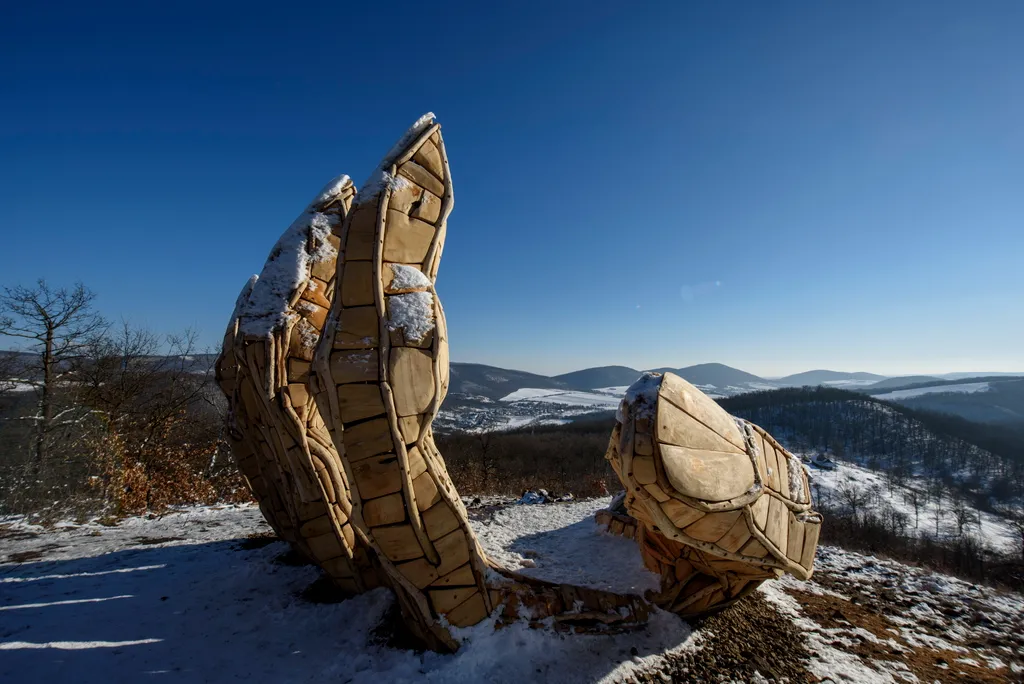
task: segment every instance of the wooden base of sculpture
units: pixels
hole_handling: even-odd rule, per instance
[[[409,626],[430,649],[454,650],[459,644],[450,631],[493,617],[497,624],[521,619],[592,631],[629,629],[644,624],[653,603],[686,616],[727,604],[783,570],[807,577],[818,533],[808,503],[755,461],[769,452],[774,469],[787,462],[780,447],[756,428],[740,428],[719,407],[708,424],[709,400],[674,376],[647,378],[626,400],[607,455],[627,489],[626,515],[608,518],[612,529],[636,538],[647,566],[662,577],[661,593],[646,598],[530,579],[495,565],[484,556],[430,429],[449,384],[448,335],[443,311],[434,286],[453,202],[452,183],[441,129],[428,114],[407,132],[356,196],[346,176],[335,181],[306,210],[276,245],[260,277],[249,283],[239,299],[218,362],[218,379],[230,403],[229,434],[238,463],[271,526],[298,550],[320,565],[336,584],[354,593],[382,585],[393,589]],[[725,453],[700,460],[685,449]],[[729,472],[741,457],[752,474]],[[779,452],[750,446],[756,438]],[[701,480],[725,481],[717,490]]]

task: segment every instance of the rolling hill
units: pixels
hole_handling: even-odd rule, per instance
[[[839,385],[852,384],[867,384],[884,380],[887,376],[864,372],[842,372],[822,369],[793,374],[774,380],[776,384],[783,386],[813,386],[823,384],[835,384]]]
[[[607,366],[603,367],[590,368],[554,376],[552,380],[564,383],[573,389],[586,390],[607,387],[630,385],[641,375],[642,371],[623,366]]]

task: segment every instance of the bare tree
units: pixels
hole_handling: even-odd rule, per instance
[[[849,479],[844,479],[839,485],[836,490],[839,500],[848,507],[855,521],[858,519],[858,511],[868,504],[869,498],[869,493],[862,488],[857,482]]]
[[[915,517],[915,529],[919,529],[919,516],[921,508],[927,506],[927,497],[924,492],[912,487],[906,490],[904,496],[904,501],[913,508]]]
[[[958,538],[963,538],[965,528],[972,524],[976,524],[980,521],[976,511],[965,503],[964,500],[958,497],[954,503],[953,511],[957,528],[957,534]]]
[[[166,337],[166,344],[153,332],[122,322],[120,327],[89,342],[75,368],[75,400],[93,416],[99,429],[92,437],[91,449],[103,473],[100,477],[107,499],[121,509],[141,510],[210,489],[208,479],[215,467],[222,421],[220,413],[211,403],[218,394],[211,384],[211,355],[197,353],[197,334],[193,331]]]
[[[57,390],[71,364],[95,336],[102,332],[106,324],[93,307],[94,294],[79,282],[71,288],[52,288],[41,278],[33,288],[18,286],[5,288],[0,298],[0,335],[21,340],[24,351],[31,353],[35,359],[33,375],[25,380],[34,387],[39,398],[38,413],[30,418],[36,422],[35,439],[35,455],[32,467],[33,475],[38,475],[46,458],[47,438],[50,432],[61,425],[60,419],[64,416],[56,412],[56,398]]]

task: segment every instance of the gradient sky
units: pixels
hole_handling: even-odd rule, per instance
[[[822,367],[892,373],[1024,370],[1024,2],[808,2],[332,3],[315,8],[304,3],[18,3],[6,5],[0,32],[0,285],[84,282],[98,293],[102,312],[165,332],[198,326],[206,344],[217,344],[235,297],[281,233],[328,178],[345,172],[361,183],[413,119],[432,110],[443,124],[457,198],[437,286],[448,315],[453,358],[551,374],[607,363],[653,368],[716,361],[768,376]]]

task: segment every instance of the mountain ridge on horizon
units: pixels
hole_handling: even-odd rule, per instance
[[[487,364],[458,362],[452,361],[453,375],[458,375],[457,369],[476,372],[505,373],[534,380],[529,386],[541,389],[568,389],[581,391],[629,385],[645,372],[672,372],[694,384],[722,388],[745,385],[750,389],[766,389],[809,385],[832,384],[839,386],[855,386],[859,389],[872,389],[911,383],[948,381],[964,378],[988,376],[1024,376],[1024,373],[1003,372],[975,373],[965,372],[931,375],[884,375],[861,371],[852,372],[817,369],[780,377],[767,378],[717,362],[705,363],[682,367],[661,367],[642,370],[620,365],[597,366],[549,376],[542,374],[504,368]],[[509,382],[510,387],[517,383]]]

